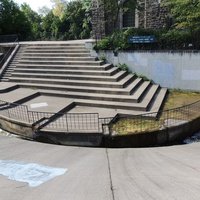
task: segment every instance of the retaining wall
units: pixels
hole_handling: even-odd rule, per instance
[[[127,64],[129,68],[132,72],[136,72],[139,75],[145,76],[164,87],[174,89],[191,90],[200,91],[200,51],[165,51],[161,52],[145,51],[123,51],[118,53],[118,56],[114,56],[113,51],[99,51],[98,56],[105,55],[109,63],[114,63],[112,64],[116,65],[120,63],[123,64]]]
[[[116,148],[117,147],[127,148],[134,147],[147,147],[165,145],[183,141],[186,137],[192,136],[192,135],[200,130],[200,117],[197,118],[184,124],[178,125],[179,126],[170,127],[166,129],[143,133],[139,134],[135,134],[123,135],[107,136],[105,139],[105,145],[108,147]]]

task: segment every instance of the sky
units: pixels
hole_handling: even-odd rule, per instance
[[[53,4],[52,4],[50,0],[14,0],[17,4],[21,5],[22,3],[26,3],[30,5],[30,6],[34,11],[38,12],[39,8],[43,7],[44,6],[48,6],[46,7],[51,8]]]

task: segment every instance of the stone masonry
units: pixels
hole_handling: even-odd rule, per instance
[[[135,28],[147,28],[152,29],[165,27],[167,24],[168,9],[160,4],[162,0],[139,0],[140,10],[132,14],[137,15],[136,17],[135,15]],[[93,33],[93,37],[100,38],[107,34],[107,29],[110,28],[111,24],[109,23],[105,23],[106,20],[108,20],[109,16],[105,17],[105,13],[103,0],[93,0],[92,9],[92,21]],[[119,16],[119,30],[124,25],[120,24],[123,20],[120,21],[121,18],[123,18],[123,12],[120,12],[122,16]],[[105,27],[108,26],[110,27]]]

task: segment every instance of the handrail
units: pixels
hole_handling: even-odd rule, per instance
[[[12,52],[12,48],[16,46],[18,43],[19,45],[19,42],[18,37],[13,43],[12,45],[3,57],[0,61],[0,69],[2,66],[2,64],[7,58],[11,53]]]
[[[87,130],[82,128],[88,127],[88,131],[96,128],[100,126],[100,125],[107,126],[110,131],[111,128],[115,123],[117,119],[125,119],[134,120],[133,125],[136,124],[142,132],[146,130],[147,126],[150,128],[155,126],[158,122],[147,119],[147,117],[151,117],[155,114],[161,114],[165,116],[167,121],[167,125],[159,124],[160,125],[168,127],[170,125],[176,124],[178,119],[183,120],[181,121],[186,121],[190,120],[190,114],[194,114],[195,110],[195,116],[200,117],[196,115],[200,107],[200,100],[186,105],[175,108],[162,111],[154,112],[150,112],[146,114],[137,115],[131,116],[121,117],[117,115],[113,118],[110,117],[106,118],[100,118],[98,113],[63,113],[45,112],[29,111],[27,105],[23,105],[15,103],[11,103],[4,101],[0,101],[0,114],[7,117],[11,119],[15,119],[30,123],[33,125],[39,124],[45,120],[50,120],[50,123],[53,122],[52,124],[47,123],[47,128],[60,129],[65,129],[66,131],[70,131],[70,127],[74,127],[78,130]],[[144,125],[145,120],[147,120],[149,124]],[[5,105],[9,105],[6,108]],[[61,118],[57,117],[61,115]],[[89,123],[85,125],[84,123]],[[126,129],[128,127],[123,127]],[[102,130],[103,134],[105,132]]]

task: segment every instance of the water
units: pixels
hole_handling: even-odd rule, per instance
[[[186,138],[183,142],[185,144],[189,144],[193,143],[200,142],[200,132],[197,133],[190,137]]]

